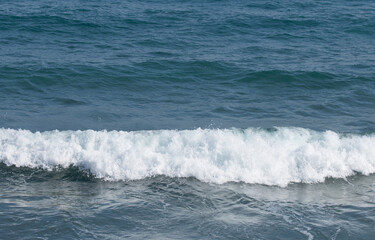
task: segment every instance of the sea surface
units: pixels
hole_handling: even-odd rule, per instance
[[[375,2],[368,0],[288,0],[139,0],[119,1],[115,0],[18,1],[0,0],[0,239],[332,239],[375,239]]]

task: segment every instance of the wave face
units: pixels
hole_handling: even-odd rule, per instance
[[[277,128],[269,130],[263,129],[249,128],[247,129],[210,129],[176,130],[138,131],[133,132],[119,131],[61,131],[33,132],[26,130],[0,129],[0,160],[7,165],[11,165],[35,168],[39,167],[49,170],[59,167],[77,166],[88,170],[97,177],[109,180],[136,180],[158,175],[165,175],[171,177],[194,177],[202,181],[221,184],[227,182],[240,182],[284,186],[293,182],[313,183],[322,182],[327,178],[344,178],[357,172],[367,175],[375,172],[375,135],[341,135],[332,131],[318,132],[301,128]]]

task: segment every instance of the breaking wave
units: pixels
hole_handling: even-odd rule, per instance
[[[343,178],[358,173],[367,175],[375,172],[375,135],[344,135],[329,131],[321,132],[300,128],[285,128],[263,129],[256,128],[240,129],[227,129],[164,130],[148,131],[96,131],[92,130],[80,131],[61,131],[33,132],[26,130],[0,129],[0,161],[9,166],[40,168],[51,170],[58,166],[65,168],[73,166],[88,170],[97,177],[112,181],[123,180],[136,180],[158,175],[164,175],[170,177],[194,177],[202,181],[221,184],[227,182],[240,182],[283,186],[295,182],[311,183],[322,182],[327,178]]]

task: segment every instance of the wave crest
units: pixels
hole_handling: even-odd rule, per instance
[[[343,178],[352,175],[356,172],[367,175],[375,172],[375,136],[343,135],[330,131],[318,132],[301,128],[276,128],[272,130],[249,128],[247,129],[210,129],[176,130],[138,131],[133,132],[119,131],[63,131],[33,132],[26,130],[0,129],[0,160],[7,165],[11,165],[27,167],[41,167],[50,171],[57,166],[67,167],[75,166],[87,169],[97,177],[109,180],[135,180],[157,175],[165,175],[171,177],[194,177],[202,181],[215,183],[240,182],[285,186],[292,182],[314,183],[324,181],[326,177]]]

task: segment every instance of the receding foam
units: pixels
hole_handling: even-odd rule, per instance
[[[250,128],[248,129],[210,129],[176,130],[138,131],[131,132],[121,131],[61,131],[33,132],[26,130],[0,129],[0,160],[7,165],[24,166],[33,168],[38,167],[50,170],[57,166],[67,167],[72,165],[88,169],[99,178],[103,178],[107,180],[135,180],[157,175],[165,175],[171,177],[194,177],[202,181],[221,184],[229,181],[284,186],[292,182],[314,183],[324,181],[326,177],[343,178],[358,173],[367,175],[375,172],[375,136],[341,135],[331,131],[319,132],[301,128],[277,128],[273,131],[261,129]]]

